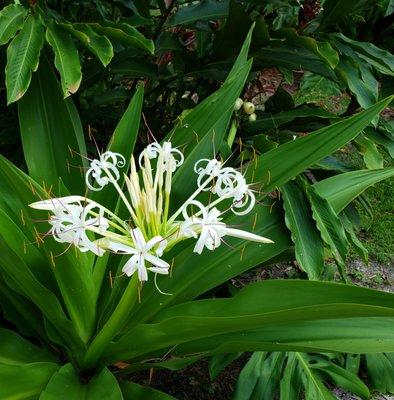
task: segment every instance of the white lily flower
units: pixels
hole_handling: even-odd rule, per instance
[[[202,215],[197,217],[195,213],[190,217],[187,212],[187,207],[184,207],[182,213],[185,220],[181,225],[180,229],[180,233],[186,237],[193,237],[198,239],[193,251],[199,254],[201,254],[205,246],[208,250],[214,250],[219,247],[222,241],[221,238],[225,236],[230,236],[261,243],[274,243],[270,239],[245,231],[228,227],[220,218],[221,212],[216,208],[209,209],[201,203],[197,201],[191,201],[188,205],[196,206],[199,210],[198,214]]]
[[[104,250],[99,247],[98,244],[89,239],[87,234],[87,230],[94,228],[101,234],[104,234],[107,230],[109,225],[108,221],[104,216],[103,210],[99,209],[99,212],[97,216],[92,217],[91,214],[92,209],[96,207],[95,204],[89,204],[84,207],[78,204],[64,204],[52,210],[54,214],[50,217],[49,222],[52,227],[50,231],[56,241],[63,243],[69,243],[75,245],[82,252],[90,251],[99,256],[104,255]]]
[[[140,281],[148,281],[148,275],[147,270],[160,274],[168,274],[170,265],[165,261],[159,258],[162,254],[166,244],[165,240],[160,236],[156,236],[148,241],[146,241],[140,229],[136,228],[131,231],[135,248],[124,244],[113,242],[109,243],[109,249],[117,253],[124,254],[128,254],[132,255],[122,268],[122,270],[128,277],[132,276],[138,270],[138,277]],[[160,245],[153,255],[152,250],[158,245]],[[146,267],[146,262],[152,263],[152,267]]]
[[[171,168],[171,172],[175,172],[178,167],[183,164],[184,158],[183,154],[177,148],[173,148],[170,142],[164,142],[162,146],[156,142],[148,145],[145,150],[141,153],[139,157],[139,163],[142,168],[142,162],[145,153],[149,159],[153,159],[157,158],[161,155],[164,169],[171,160],[173,160]]]
[[[85,178],[86,184],[88,188],[94,191],[99,191],[111,181],[111,180],[118,181],[120,177],[120,174],[117,167],[123,167],[125,164],[125,158],[121,154],[108,151],[100,155],[100,160],[95,159],[90,163],[90,167],[87,172]],[[98,184],[97,188],[93,186],[94,181]],[[90,183],[92,179],[93,183]]]

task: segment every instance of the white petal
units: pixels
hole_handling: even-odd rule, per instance
[[[65,206],[71,203],[79,202],[83,202],[87,199],[86,198],[81,196],[65,196],[67,197],[56,198],[40,201],[33,203],[29,205],[31,208],[42,210],[48,210],[50,211],[59,208],[66,208]]]
[[[139,227],[134,229],[132,229],[132,234],[135,245],[137,249],[142,249],[146,243],[145,239]]]
[[[248,232],[247,231],[230,228],[226,228],[225,230],[227,235],[234,237],[240,238],[246,240],[258,242],[263,243],[274,243],[273,241],[267,238]]]
[[[166,275],[169,273],[169,269],[167,268],[149,267],[151,268],[148,268],[150,271],[156,273]]]
[[[156,236],[151,239],[143,246],[142,251],[144,253],[149,251],[156,245],[164,240],[161,236]]]
[[[137,254],[137,250],[134,248],[130,246],[121,243],[113,242],[115,241],[110,241],[108,244],[108,249],[113,251],[117,253],[120,252],[126,254]]]
[[[146,261],[150,262],[153,265],[157,267],[164,268],[169,268],[170,265],[165,261],[161,259],[150,254],[146,254],[144,257]]]
[[[129,278],[138,268],[138,256],[132,256],[125,264],[122,269],[122,273],[123,271]]]

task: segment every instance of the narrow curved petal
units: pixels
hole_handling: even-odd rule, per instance
[[[160,268],[169,268],[170,265],[165,261],[157,257],[150,254],[146,254],[144,257],[146,261],[150,262],[153,265]]]
[[[235,237],[246,240],[251,241],[262,243],[274,243],[272,240],[249,232],[237,229],[230,228],[226,228],[225,230],[227,235],[230,236]]]

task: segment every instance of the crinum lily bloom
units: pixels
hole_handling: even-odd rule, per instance
[[[273,241],[267,238],[245,231],[228,227],[220,218],[221,212],[215,207],[209,209],[201,203],[197,201],[193,201],[189,203],[189,205],[196,206],[199,211],[191,216],[188,215],[186,206],[183,210],[183,216],[185,220],[181,225],[180,230],[181,234],[187,237],[193,237],[198,239],[194,248],[194,252],[201,254],[205,246],[209,250],[214,250],[221,245],[222,237],[226,236],[230,236],[261,243],[273,243]]]
[[[128,277],[132,276],[138,270],[138,276],[140,281],[148,281],[148,275],[147,270],[160,274],[167,274],[170,266],[167,262],[158,257],[161,256],[166,245],[166,241],[161,236],[157,236],[151,239],[147,243],[140,229],[136,228],[131,231],[134,243],[134,247],[128,246],[121,243],[111,242],[108,247],[111,250],[117,253],[126,254],[130,254],[132,255],[122,268],[122,270]],[[153,265],[150,267],[146,267],[146,262]],[[155,252],[153,249],[156,247]]]
[[[271,240],[246,231],[231,228],[223,222],[224,214],[230,212],[239,215],[246,215],[255,205],[255,196],[241,173],[233,168],[225,166],[218,159],[202,159],[195,164],[194,171],[197,175],[196,183],[197,189],[182,206],[170,216],[171,191],[173,174],[184,163],[184,157],[181,151],[173,147],[169,141],[161,144],[155,142],[147,146],[138,157],[139,172],[133,156],[130,161],[130,173],[123,175],[126,191],[122,187],[121,172],[118,170],[126,165],[125,158],[121,154],[108,151],[100,155],[99,159],[92,161],[86,175],[86,183],[89,190],[98,191],[110,184],[117,190],[119,197],[129,211],[130,217],[125,221],[112,211],[86,197],[78,196],[70,196],[46,200],[31,204],[31,207],[52,212],[49,222],[52,226],[51,233],[57,241],[73,244],[82,252],[90,251],[97,255],[101,255],[107,251],[120,254],[131,255],[122,268],[127,277],[137,273],[140,282],[148,281],[149,270],[155,274],[168,274],[170,264],[162,258],[164,253],[181,241],[191,238],[197,239],[193,252],[201,254],[204,249],[214,250],[222,244],[224,235],[262,243],[272,243]],[[209,190],[216,198],[206,206],[196,198],[201,194]],[[219,206],[224,201],[226,205],[226,212],[220,211]],[[229,199],[232,204],[228,210]]]

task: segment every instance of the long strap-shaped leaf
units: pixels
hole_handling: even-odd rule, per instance
[[[82,79],[81,66],[78,51],[70,35],[54,23],[47,24],[46,39],[51,46],[55,55],[55,65],[60,74],[64,98],[76,92],[78,89]]]
[[[21,27],[23,23],[25,17],[27,13],[27,9],[21,5],[15,4],[10,4],[1,10],[0,15],[0,45],[7,43],[16,33]]]
[[[7,94],[7,102],[9,104],[19,99],[23,96],[30,84],[32,72],[37,70],[39,61],[39,57],[44,41],[44,29],[37,16],[29,15],[25,21],[21,30],[18,34],[11,42],[7,50],[6,80]]]
[[[106,353],[106,359],[112,361],[131,358],[171,346],[213,336],[246,331],[263,327],[278,327],[277,331],[287,334],[280,329],[280,324],[299,324],[302,333],[302,325],[334,319],[346,323],[358,318],[362,327],[362,317],[366,317],[365,334],[369,339],[368,344],[375,338],[377,348],[394,350],[394,332],[386,327],[383,331],[384,337],[376,334],[375,327],[371,330],[368,317],[382,317],[394,323],[394,295],[357,287],[325,282],[280,280],[272,280],[251,284],[230,299],[212,299],[191,302],[172,307],[161,313],[152,324],[140,325],[130,331],[109,347]],[[329,330],[324,334],[331,340],[341,337],[340,329],[331,336]],[[366,350],[358,343],[360,353]],[[331,351],[332,347],[328,345],[325,351]],[[269,341],[275,342],[275,337]]]
[[[271,192],[274,188],[282,185],[315,163],[322,159],[354,138],[392,101],[393,97],[388,97],[362,112],[358,114],[329,126],[318,130],[306,136],[284,144],[258,157],[251,164],[247,172],[247,176],[249,180],[259,183],[263,192]]]
[[[344,173],[327,178],[314,184],[317,193],[328,200],[336,213],[338,213],[343,210],[346,206],[348,204],[370,186],[380,181],[394,176],[394,167],[376,170],[361,170]]]

